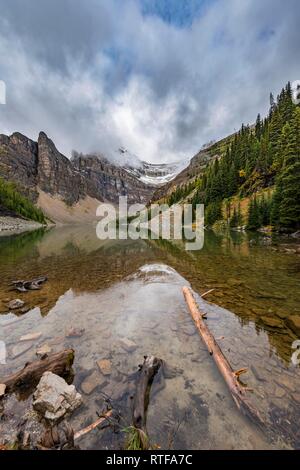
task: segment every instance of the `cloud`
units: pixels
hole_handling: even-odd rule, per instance
[[[182,2],[164,1],[159,3],[146,0],[91,0],[84,2],[69,0],[0,0],[0,79],[5,81],[7,90],[7,104],[0,107],[0,132],[9,133],[17,130],[35,139],[40,130],[46,131],[62,152],[69,156],[72,149],[85,152],[96,151],[109,155],[122,145],[141,158],[152,162],[173,161],[193,156],[206,141],[223,137],[239,128],[242,122],[254,122],[257,112],[266,113],[269,91],[277,93],[288,80],[300,79],[298,55],[299,33],[298,0],[290,0],[283,6],[281,0],[226,0]]]

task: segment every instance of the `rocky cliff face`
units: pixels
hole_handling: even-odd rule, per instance
[[[49,139],[45,133],[41,132],[38,139],[37,180],[37,185],[39,189],[54,196],[59,195],[68,205],[72,205],[76,203],[87,195],[102,201],[102,195],[97,189],[93,182],[89,180],[74,167],[70,160],[60,153],[56,148],[53,142]]]
[[[10,136],[0,135],[0,176],[7,180],[14,181],[21,192],[30,198],[33,202],[37,202],[40,191],[57,198],[71,207],[87,196],[100,201],[104,200],[117,203],[119,196],[127,195],[129,203],[147,203],[154,192],[155,187],[140,180],[136,175],[132,174],[121,167],[111,163],[104,158],[92,155],[83,156],[77,155],[70,160],[60,153],[45,133],[40,132],[37,143],[19,133],[15,133]]]
[[[37,182],[38,156],[38,147],[37,143],[19,133],[14,133],[9,137],[5,135],[0,135],[0,176],[8,180],[15,181],[18,185],[23,193],[27,196],[34,202],[36,202],[38,195],[36,188]]]
[[[73,167],[90,182],[96,189],[97,194],[101,194],[104,199],[112,202],[117,203],[119,196],[128,196],[128,203],[147,203],[154,192],[155,186],[144,183],[135,175],[129,172],[125,168],[113,164],[103,157],[92,155],[80,155],[75,153],[71,160]]]

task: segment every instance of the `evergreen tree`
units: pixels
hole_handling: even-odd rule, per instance
[[[255,127],[255,135],[258,140],[260,140],[262,133],[262,125],[261,118],[260,114],[258,114]]]
[[[261,227],[261,219],[259,207],[256,196],[254,196],[254,198],[250,201],[248,213],[248,217],[247,230],[256,230]]]
[[[280,206],[282,199],[282,189],[280,180],[278,179],[276,186],[276,188],[272,198],[270,210],[270,224],[276,228],[277,229],[279,228],[279,224],[280,224],[279,220]]]
[[[222,209],[221,202],[217,201],[218,202],[213,202],[208,205],[205,210],[205,224],[211,226],[217,221],[221,219],[222,217]]]
[[[284,137],[287,143],[284,152],[284,160],[282,172],[280,176],[281,196],[281,200],[279,208],[279,225],[289,230],[292,230],[300,228],[300,108],[295,108],[291,122],[285,125],[283,131]]]

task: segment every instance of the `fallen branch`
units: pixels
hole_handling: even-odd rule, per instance
[[[6,393],[15,391],[16,389],[20,389],[24,390],[36,385],[39,381],[44,372],[49,371],[60,376],[68,376],[71,372],[74,359],[74,349],[67,349],[58,353],[52,354],[31,363],[26,364],[24,368],[18,372],[0,380],[0,383],[6,384]]]
[[[113,411],[111,410],[110,410],[105,413],[105,414],[98,418],[95,422],[84,428],[74,434],[74,440],[76,440],[80,438],[84,435],[95,429],[105,421],[112,416]]]
[[[215,290],[216,289],[211,289],[207,291],[202,294],[201,295],[202,299],[203,298]]]
[[[213,336],[203,319],[205,318],[205,314],[200,312],[191,289],[188,287],[183,287],[183,293],[192,317],[200,335],[202,338],[210,354],[213,358],[228,387],[233,398],[238,408],[242,410],[245,414],[263,424],[263,421],[259,413],[249,401],[246,395],[250,389],[239,381],[239,376],[243,373],[247,372],[247,369],[241,369],[237,371],[234,371]]]
[[[162,360],[153,356],[144,356],[144,363],[140,367],[140,373],[136,388],[133,405],[133,428],[138,434],[141,449],[145,450],[149,448],[149,440],[147,435],[146,424],[147,411],[149,403],[150,390],[154,377],[158,371],[162,364]]]

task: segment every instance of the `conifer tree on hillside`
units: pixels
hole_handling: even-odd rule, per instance
[[[261,118],[260,114],[258,114],[255,127],[255,135],[258,140],[260,140],[262,133],[262,125]]]
[[[249,206],[248,213],[248,218],[247,229],[250,230],[256,230],[261,227],[262,223],[261,220],[261,216],[256,196],[253,196],[255,197],[251,199]]]
[[[300,109],[299,107],[294,110],[291,121],[284,126],[283,132],[283,136],[286,143],[283,156],[284,156],[283,168],[279,178],[280,178],[281,201],[279,207],[279,225],[284,228],[291,230],[298,229],[300,228]]]

